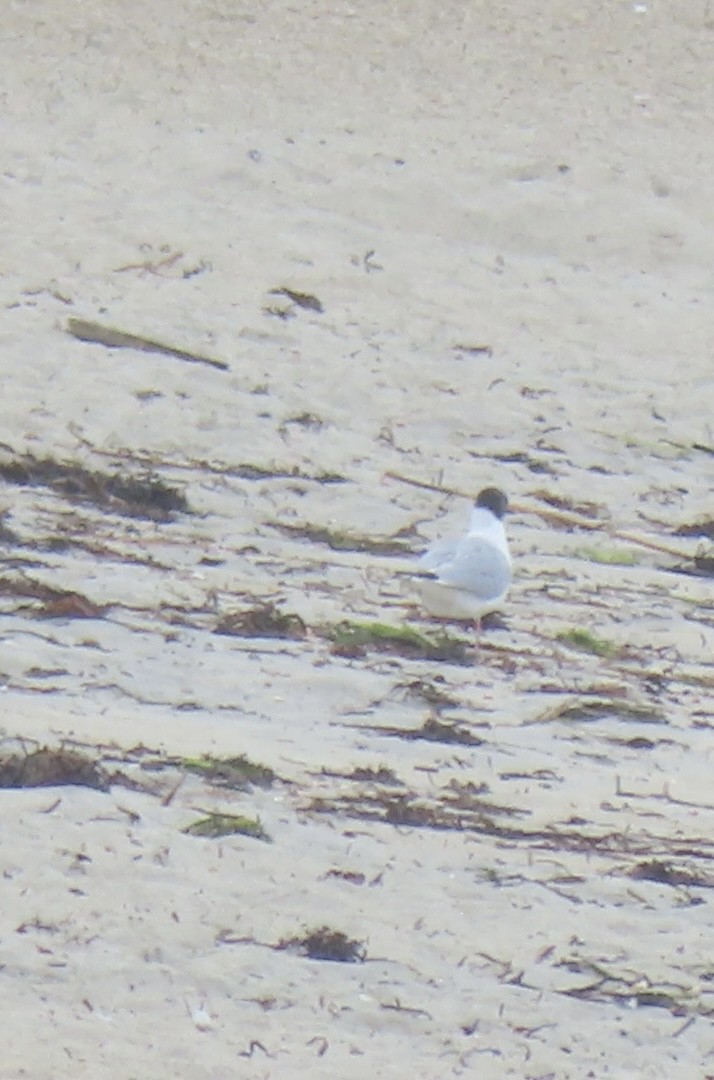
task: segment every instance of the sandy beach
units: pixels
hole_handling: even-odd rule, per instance
[[[0,398],[0,867],[3,879],[0,978],[8,1023],[0,1078],[29,1080],[167,1078],[214,1080],[524,1078],[647,1080],[714,1076],[714,799],[711,782],[714,711],[714,371],[711,352],[714,12],[708,2],[462,4],[177,0],[110,4],[17,0],[4,12]],[[514,583],[501,616],[483,630],[435,624],[408,591],[412,559],[434,539],[462,529],[477,491],[493,484],[509,493]]]

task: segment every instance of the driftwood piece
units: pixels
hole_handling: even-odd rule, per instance
[[[223,371],[228,370],[229,365],[225,362],[185,351],[139,335],[132,334],[88,320],[70,317],[67,322],[66,329],[69,334],[81,341],[100,344],[110,348],[131,348],[147,352],[152,352],[189,362],[205,364]]]

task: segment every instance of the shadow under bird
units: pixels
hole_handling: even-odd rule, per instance
[[[512,562],[503,523],[508,507],[507,497],[500,489],[490,487],[482,490],[477,496],[467,531],[462,537],[443,539],[433,544],[419,559],[419,567],[414,578],[415,589],[428,612],[439,618],[472,621],[479,625],[483,616],[500,608],[506,596],[512,580]]]

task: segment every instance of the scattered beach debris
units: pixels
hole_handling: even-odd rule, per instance
[[[491,358],[493,354],[493,347],[486,344],[456,344],[451,347],[453,351],[463,356],[484,357]]]
[[[0,788],[20,788],[75,785],[88,787],[102,791],[109,791],[109,776],[97,761],[78,751],[63,749],[54,749],[43,747],[26,755],[12,754],[0,758]]]
[[[375,249],[369,249],[362,257],[361,264],[366,273],[376,272],[384,270],[384,266],[376,261],[373,257],[377,254]],[[354,258],[350,258],[353,265],[359,265],[359,262],[355,263]]]
[[[266,465],[246,462],[235,465],[226,465],[216,469],[208,463],[197,463],[219,475],[236,477],[242,479],[255,481],[272,480],[302,480],[314,482],[321,484],[340,484],[347,483],[348,479],[343,475],[329,471],[311,474],[303,471],[297,466]]]
[[[402,533],[394,537],[371,537],[328,528],[322,526],[304,525],[271,521],[265,524],[287,536],[294,536],[312,543],[323,544],[336,551],[349,551],[383,555],[412,555],[411,545],[397,537],[407,534]]]
[[[332,642],[331,650],[332,654],[350,658],[362,658],[371,650],[392,655],[466,665],[473,662],[468,642],[442,631],[434,635],[428,635],[408,625],[394,626],[380,622],[346,620],[336,625],[320,628],[318,632]]]
[[[554,510],[596,521],[602,521],[607,517],[605,507],[591,501],[575,500],[541,488],[529,493],[530,497],[539,500]]]
[[[710,555],[695,555],[694,558],[671,568],[675,573],[691,576],[698,576],[707,577],[714,576],[714,556]]]
[[[714,888],[714,876],[707,875],[678,866],[672,862],[655,859],[651,859],[636,864],[628,870],[628,875],[635,880],[644,880],[676,887],[699,887]]]
[[[270,787],[277,778],[272,768],[250,761],[244,754],[232,757],[218,758],[209,756],[194,758],[183,758],[180,763],[185,770],[198,774],[213,785],[239,790],[246,790],[254,786],[265,788]]]
[[[363,943],[325,925],[319,928],[299,936],[283,939],[274,947],[278,950],[286,950],[311,959],[348,963],[364,962],[366,958],[366,951]]]
[[[180,250],[172,250],[169,245],[162,245],[157,253],[154,249],[152,244],[141,244],[140,251],[147,253],[145,259],[114,268],[113,273],[137,272],[142,276],[146,274],[162,277],[178,279],[188,279],[202,273],[212,270],[212,265],[208,260],[202,259],[195,263],[184,266],[179,265],[186,258],[185,253]]]
[[[44,605],[33,612],[41,617],[50,618],[102,618],[107,610],[79,593],[57,589],[23,575],[14,578],[8,577],[0,577],[0,596],[24,597],[41,600]]]
[[[286,321],[296,318],[294,307],[288,307],[275,304],[268,304],[263,306],[262,311],[265,315],[273,318],[277,318]]]
[[[426,741],[475,747],[483,745],[485,740],[475,735],[468,729],[462,725],[442,722],[435,717],[428,717],[419,729],[370,725],[359,725],[366,730],[370,730],[389,737],[395,737],[410,741]]]
[[[652,705],[629,701],[620,696],[606,697],[589,695],[573,697],[568,695],[557,700],[554,705],[550,705],[527,724],[541,724],[560,720],[592,722],[608,718],[615,718],[628,721],[652,724],[666,724],[666,715],[662,710]]]
[[[91,470],[79,464],[62,462],[50,457],[37,458],[29,453],[0,459],[0,478],[11,484],[30,487],[45,487],[73,501],[89,503],[101,509],[133,517],[141,517],[156,521],[170,521],[176,512],[191,513],[185,495],[152,473],[140,475],[124,475]]]
[[[705,537],[709,539],[714,539],[714,519],[705,519],[701,521],[682,525],[675,531],[675,535],[693,537]]]
[[[297,306],[304,309],[313,311],[320,314],[324,312],[324,308],[320,300],[315,295],[285,287],[277,287],[269,290],[269,295],[282,296],[288,299]]]
[[[106,609],[96,604],[81,594],[74,592],[67,592],[47,600],[38,613],[43,618],[95,619],[104,617]]]
[[[336,778],[354,782],[401,786],[402,782],[398,778],[394,770],[385,766],[379,768],[357,767],[348,772],[323,767],[318,774],[323,777]]]
[[[70,335],[83,342],[99,344],[111,349],[125,348],[154,353],[192,363],[207,365],[222,371],[229,371],[229,365],[225,362],[177,348],[144,336],[130,333],[89,320],[70,317],[67,321],[66,330]]]
[[[298,615],[291,613],[282,613],[272,604],[267,603],[258,605],[245,611],[228,614],[222,617],[214,629],[214,633],[227,636],[273,638],[295,640],[303,640],[307,634],[306,625]]]
[[[383,790],[372,787],[359,793],[328,798],[323,796],[313,798],[306,809],[319,814],[342,814],[348,817],[364,821],[380,822],[394,826],[459,832],[470,831],[521,838],[523,831],[498,826],[494,820],[498,814],[526,813],[510,807],[499,807],[485,802],[480,796],[459,794],[447,790],[442,798],[429,802],[412,791],[396,793],[392,790]]]
[[[20,538],[17,533],[8,526],[5,522],[6,517],[9,516],[7,510],[0,512],[0,544],[11,546],[19,545],[21,543]]]
[[[532,810],[495,803],[491,800],[484,797],[489,793],[489,786],[484,782],[478,784],[471,781],[462,782],[452,778],[443,790],[442,802],[444,807],[454,810],[483,815],[491,819],[498,817],[528,817]]]
[[[445,691],[440,685],[435,684],[444,678],[440,676],[432,681],[425,679],[416,679],[406,683],[400,683],[395,686],[393,692],[413,701],[428,705],[434,712],[438,713],[450,708],[458,707],[460,703],[457,698]]]
[[[336,879],[341,880],[353,885],[360,886],[365,884],[367,879],[365,874],[360,872],[341,869],[333,868],[325,872],[324,879]]]
[[[181,831],[185,834],[198,837],[213,839],[238,834],[268,842],[272,839],[262,826],[260,818],[250,818],[246,816],[223,813],[207,812],[204,816],[184,827]]]
[[[690,986],[677,986],[672,984],[652,983],[646,975],[620,975],[605,968],[602,964],[575,958],[567,958],[556,963],[556,967],[564,968],[575,974],[588,976],[590,981],[584,985],[557,990],[562,995],[592,1002],[600,1002],[633,1008],[647,1006],[667,1009],[675,1016],[686,1016],[691,1010],[702,1015],[712,1015],[713,1009],[700,1007]]]
[[[289,416],[282,421],[278,429],[281,434],[285,434],[290,426],[296,426],[306,430],[310,430],[318,432],[324,429],[326,423],[321,417],[314,413],[307,411]]]

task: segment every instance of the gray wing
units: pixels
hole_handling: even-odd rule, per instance
[[[444,539],[434,543],[419,559],[420,566],[427,570],[431,570],[438,573],[443,565],[450,563],[456,556],[460,542],[459,539]]]
[[[467,536],[458,541],[443,541],[444,545],[451,544],[451,558],[442,558],[437,564],[427,567],[433,570],[438,580],[451,587],[468,591],[486,601],[500,597],[509,587],[511,579],[511,566],[506,554],[498,547],[485,539],[475,536]],[[426,560],[431,554],[431,549],[421,561],[424,566],[428,565]]]

